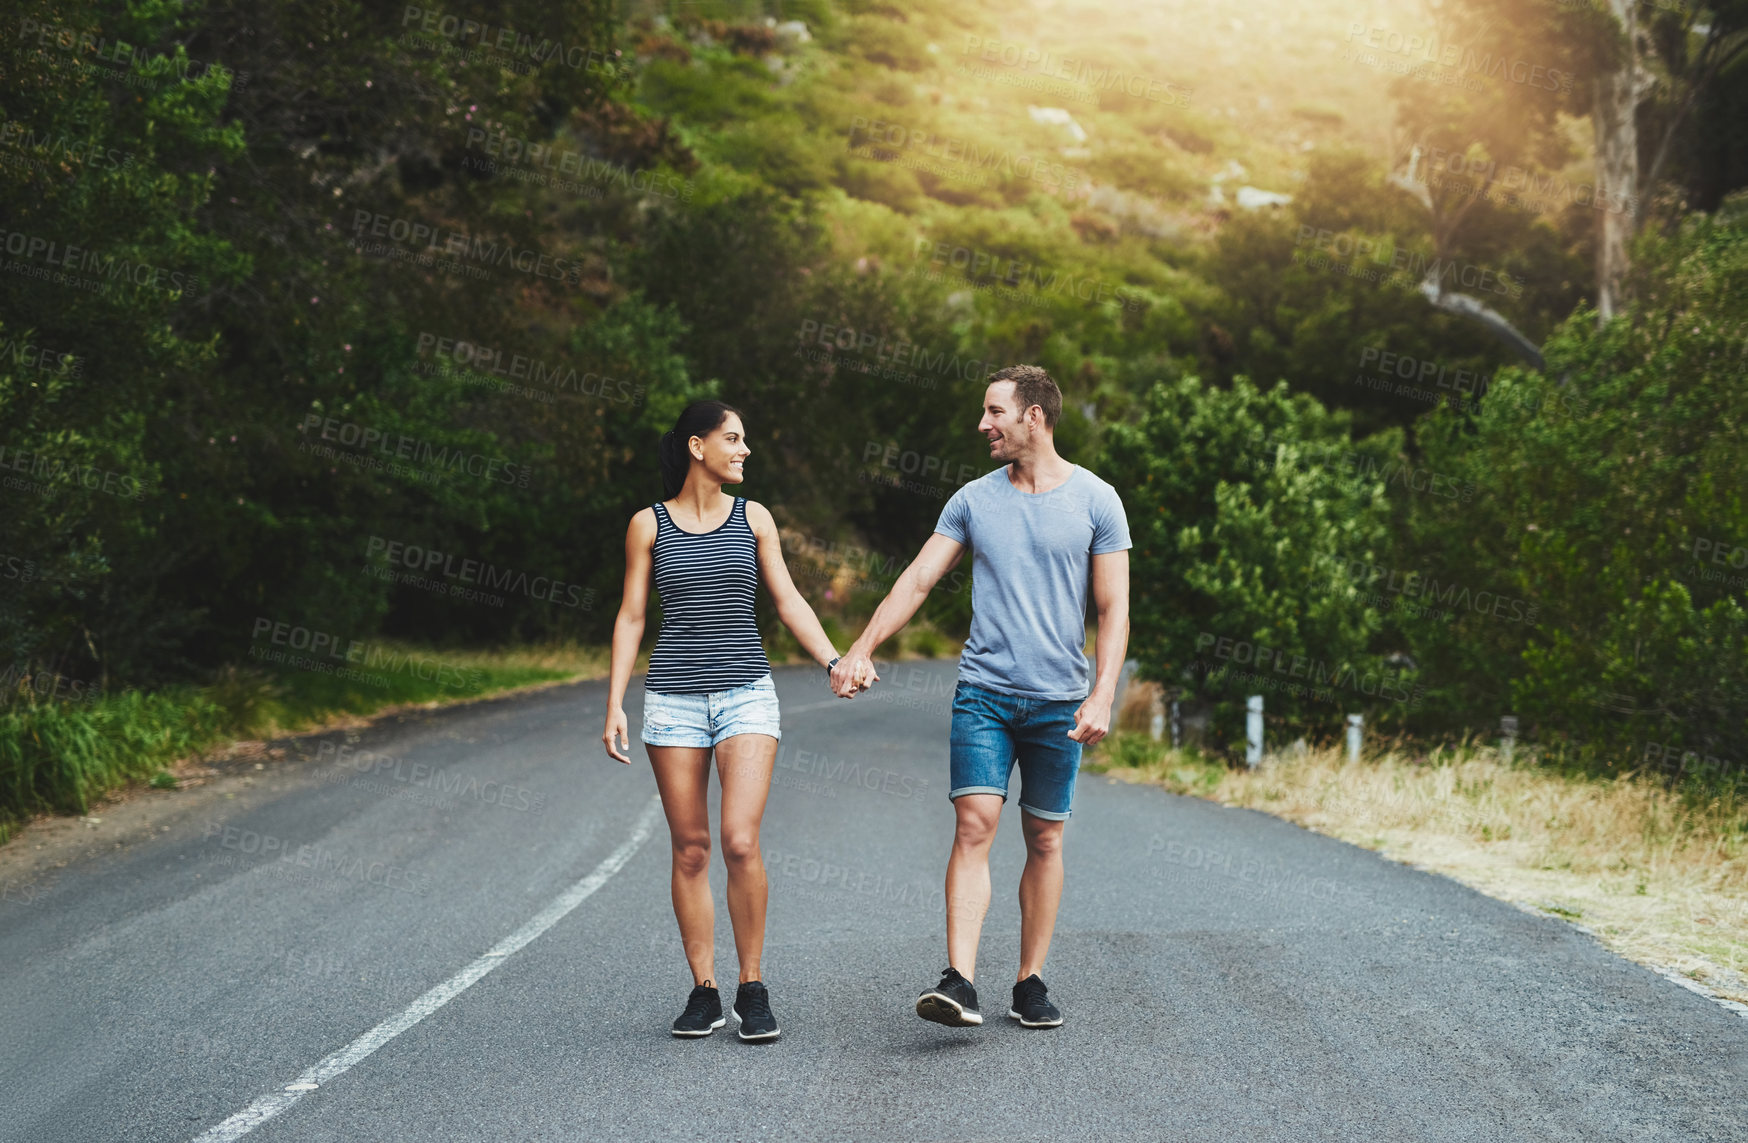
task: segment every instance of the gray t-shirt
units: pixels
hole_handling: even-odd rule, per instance
[[[1079,465],[1062,485],[1037,495],[1015,489],[1005,465],[959,488],[944,508],[934,531],[973,548],[973,618],[960,663],[959,679],[993,691],[1050,700],[1084,699],[1090,691],[1090,663],[1083,650],[1090,581],[1090,556],[1131,548],[1125,510],[1114,487]]]

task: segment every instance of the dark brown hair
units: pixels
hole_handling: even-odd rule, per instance
[[[694,436],[706,438],[719,427],[730,413],[741,417],[739,409],[717,400],[702,400],[689,404],[679,416],[673,429],[665,433],[661,439],[658,453],[665,498],[671,499],[677,496],[683,487],[690,468],[689,440]]]
[[[1018,412],[1022,415],[1034,404],[1040,407],[1047,427],[1053,430],[1061,413],[1062,397],[1059,387],[1043,368],[1033,365],[1018,365],[1001,369],[988,377],[988,383],[1007,381],[1013,383]]]

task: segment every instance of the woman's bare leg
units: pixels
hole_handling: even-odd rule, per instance
[[[716,745],[717,768],[722,786],[721,841],[728,877],[727,897],[740,969],[740,982],[760,980],[767,897],[767,880],[760,849],[760,827],[770,787],[778,739],[766,734],[739,734],[724,740]]]
[[[672,859],[671,887],[673,904],[686,956],[697,986],[714,980],[714,909],[708,878],[710,835],[708,814],[710,748],[647,746],[670,832]]]

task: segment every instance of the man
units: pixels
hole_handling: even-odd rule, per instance
[[[1111,485],[1059,456],[1052,440],[1062,401],[1060,389],[1043,369],[1025,364],[991,374],[979,427],[1001,467],[959,489],[946,505],[932,535],[880,605],[862,635],[831,671],[834,692],[847,698],[872,671],[870,653],[909,622],[937,581],[957,564],[967,545],[973,549],[973,620],[961,659],[952,715],[949,792],[957,825],[946,876],[948,969],[916,1002],[918,1016],[953,1027],[982,1024],[973,983],[981,929],[991,893],[988,857],[1016,759],[1021,773],[1019,804],[1028,857],[1020,884],[1021,956],[1009,1014],[1027,1028],[1057,1027],[1063,1021],[1040,976],[1053,932],[1063,883],[1062,836],[1071,809],[1081,750],[1105,737],[1128,634],[1128,529],[1122,503]],[[1096,675],[1089,692],[1084,641],[1089,584],[1097,614]]]

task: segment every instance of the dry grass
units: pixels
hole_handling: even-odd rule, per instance
[[[1254,772],[1232,769],[1132,734],[1119,736],[1098,754],[1111,776],[1157,783],[1174,790],[1270,813],[1415,866],[1439,872],[1492,896],[1580,922],[1615,952],[1641,963],[1680,973],[1731,999],[1748,1004],[1748,808],[1731,798],[1698,803],[1636,776],[1606,780],[1560,774],[1525,757],[1510,765],[1491,747],[1464,746],[1417,756],[1410,748],[1389,749],[1349,764],[1340,748],[1291,752],[1271,757]]]

